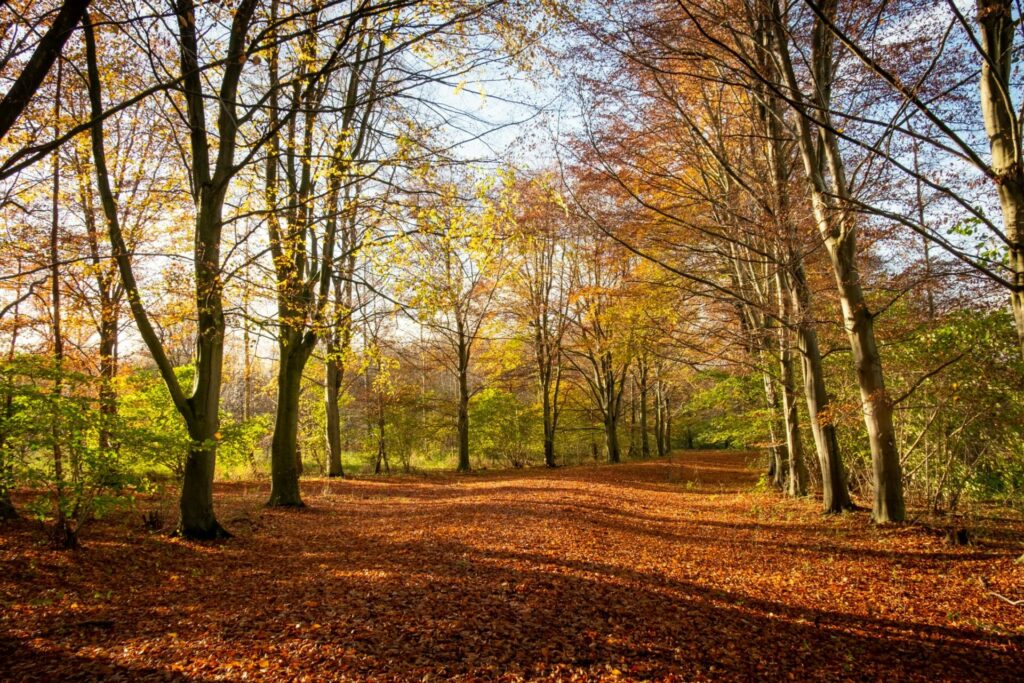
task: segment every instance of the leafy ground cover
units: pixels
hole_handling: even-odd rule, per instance
[[[995,597],[1024,598],[1024,565],[1016,563],[1024,533],[1021,520],[995,514],[972,521],[973,544],[957,547],[928,525],[874,528],[863,513],[823,518],[812,501],[792,501],[752,488],[757,478],[743,454],[706,452],[635,464],[479,474],[304,482],[308,511],[264,510],[268,487],[261,483],[230,483],[217,488],[219,513],[236,538],[216,545],[189,543],[143,529],[137,515],[92,526],[79,553],[56,553],[40,543],[39,532],[24,522],[0,528],[0,678],[7,680],[406,680],[489,679],[626,680],[781,679],[804,680],[1018,680],[1024,670],[1024,608]]]

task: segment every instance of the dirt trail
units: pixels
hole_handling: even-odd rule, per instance
[[[823,518],[812,501],[791,501],[752,489],[757,478],[742,453],[683,453],[669,461],[478,475],[304,482],[305,512],[263,510],[264,484],[232,484],[217,489],[221,517],[237,538],[220,545],[191,544],[112,520],[88,532],[79,556],[52,552],[37,544],[38,534],[24,526],[0,529],[0,680],[409,680],[484,679],[628,680],[779,679],[806,680],[1019,680],[1024,673],[1024,608],[1009,606],[987,591],[1024,598],[1024,565],[1015,564],[1024,528],[1019,519],[988,519],[977,523],[977,545],[956,548],[922,527],[875,528],[863,513]]]

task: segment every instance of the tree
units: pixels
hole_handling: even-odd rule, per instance
[[[470,367],[474,350],[494,312],[499,281],[505,274],[508,262],[503,235],[507,233],[510,214],[508,181],[495,193],[492,181],[485,180],[475,183],[438,182],[429,201],[414,208],[416,232],[400,245],[400,259],[410,280],[409,284],[401,283],[399,291],[409,293],[409,305],[416,310],[417,318],[440,342],[436,349],[439,359],[452,373],[457,383],[457,430],[458,471],[470,471],[469,401],[476,388],[470,384]]]
[[[556,467],[556,433],[561,409],[563,365],[563,343],[568,322],[567,312],[571,293],[570,289],[566,224],[570,219],[566,206],[551,185],[553,179],[548,175],[542,175],[522,183],[518,190],[517,212],[512,241],[515,264],[515,276],[510,278],[515,297],[510,305],[514,316],[525,322],[530,336],[542,409],[544,462],[547,467]]]
[[[217,147],[213,155],[206,120],[206,87],[200,73],[200,53],[196,9],[192,0],[178,0],[175,8],[178,25],[177,39],[188,123],[191,158],[189,171],[195,205],[195,296],[198,315],[196,336],[197,354],[195,381],[189,393],[181,385],[142,300],[118,215],[117,200],[111,188],[107,169],[102,117],[103,103],[94,30],[87,18],[86,33],[91,110],[94,120],[91,130],[96,177],[113,252],[136,325],[163,378],[192,438],[184,474],[180,503],[180,533],[188,538],[209,539],[228,535],[214,515],[212,489],[220,421],[220,392],[222,381],[224,339],[223,282],[220,260],[224,205],[231,181],[239,171],[235,158],[239,130],[236,104],[243,67],[250,49],[248,38],[257,7],[256,0],[245,0],[234,10],[224,52],[225,63],[218,92]]]

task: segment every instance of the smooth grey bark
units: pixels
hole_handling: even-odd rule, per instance
[[[826,390],[822,359],[816,331],[810,320],[810,298],[802,267],[796,267],[793,274],[795,285],[792,292],[794,312],[797,317],[797,341],[801,362],[805,396],[822,477],[822,497],[823,511],[831,514],[853,509],[854,505],[850,499],[845,470],[842,463],[835,426],[832,417],[831,400]]]
[[[789,307],[783,310],[789,317],[788,322],[795,332],[802,372],[803,386],[809,419],[822,476],[823,511],[833,513],[852,508],[830,409],[830,400],[825,387],[823,369],[816,328],[813,321],[812,294],[806,278],[801,240],[791,212],[790,185],[792,166],[786,142],[788,138],[783,124],[785,115],[779,95],[771,88],[759,85],[759,97],[764,104],[760,111],[765,133],[765,152],[771,175],[775,222],[778,226],[781,243],[776,251],[780,269],[781,295],[789,298]],[[761,48],[759,69],[771,74],[770,81],[778,81],[778,64],[771,57],[774,35],[761,24],[756,30]]]
[[[874,319],[863,291],[857,266],[856,217],[848,202],[850,196],[842,157],[831,123],[817,119],[826,116],[831,106],[831,90],[834,71],[832,52],[832,34],[819,19],[815,20],[811,66],[815,89],[810,97],[804,94],[793,67],[784,16],[777,0],[772,0],[775,49],[791,105],[796,111],[797,140],[811,197],[814,219],[829,256],[843,312],[844,323],[854,360],[864,419],[870,443],[874,484],[873,519],[879,523],[904,521],[905,513],[902,486],[902,470],[897,446],[892,402],[885,385],[883,368],[874,333]],[[836,4],[831,0],[824,5],[824,11],[834,17]]]
[[[656,379],[654,384],[655,392],[655,423],[654,427],[655,431],[655,440],[656,450],[658,457],[663,457],[666,453],[665,435],[666,421],[664,394],[664,389],[663,384],[660,379]]]
[[[789,325],[779,325],[778,330],[779,356],[780,362],[783,412],[785,420],[787,447],[789,457],[786,490],[789,496],[798,497],[805,496],[807,492],[808,473],[804,459],[799,422],[796,394],[794,364],[792,356],[792,331]],[[792,309],[784,281],[785,277],[781,272],[777,276],[777,291],[781,320],[788,322],[792,320]]]
[[[1024,171],[1021,138],[1022,131],[1013,99],[1014,43],[1019,22],[1013,18],[1014,3],[1010,0],[977,0],[977,15],[980,32],[982,51],[980,90],[980,103],[992,158],[992,168],[1001,208],[1008,252],[1008,263],[1012,276],[1010,295],[1012,309],[1022,353],[1024,353]]]
[[[781,489],[785,486],[786,476],[786,467],[780,439],[785,430],[781,416],[777,392],[774,378],[769,372],[764,372],[762,377],[765,390],[766,403],[769,414],[768,426],[771,443],[769,450],[769,463],[767,475],[772,486]]]

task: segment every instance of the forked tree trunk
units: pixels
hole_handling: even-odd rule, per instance
[[[775,46],[791,104],[796,110],[797,139],[810,192],[815,222],[829,255],[841,303],[845,327],[853,355],[861,397],[862,409],[871,449],[874,484],[873,519],[879,523],[904,521],[905,513],[902,489],[902,474],[893,419],[893,406],[886,390],[881,360],[875,339],[872,314],[865,299],[856,262],[856,217],[847,204],[849,193],[844,164],[836,137],[829,126],[821,125],[815,116],[826,116],[831,106],[831,90],[834,77],[831,34],[820,19],[815,20],[812,61],[811,65],[815,88],[810,98],[803,92],[792,64],[785,16],[777,0],[772,1]],[[835,15],[836,3],[831,0],[823,3],[823,11]]]

